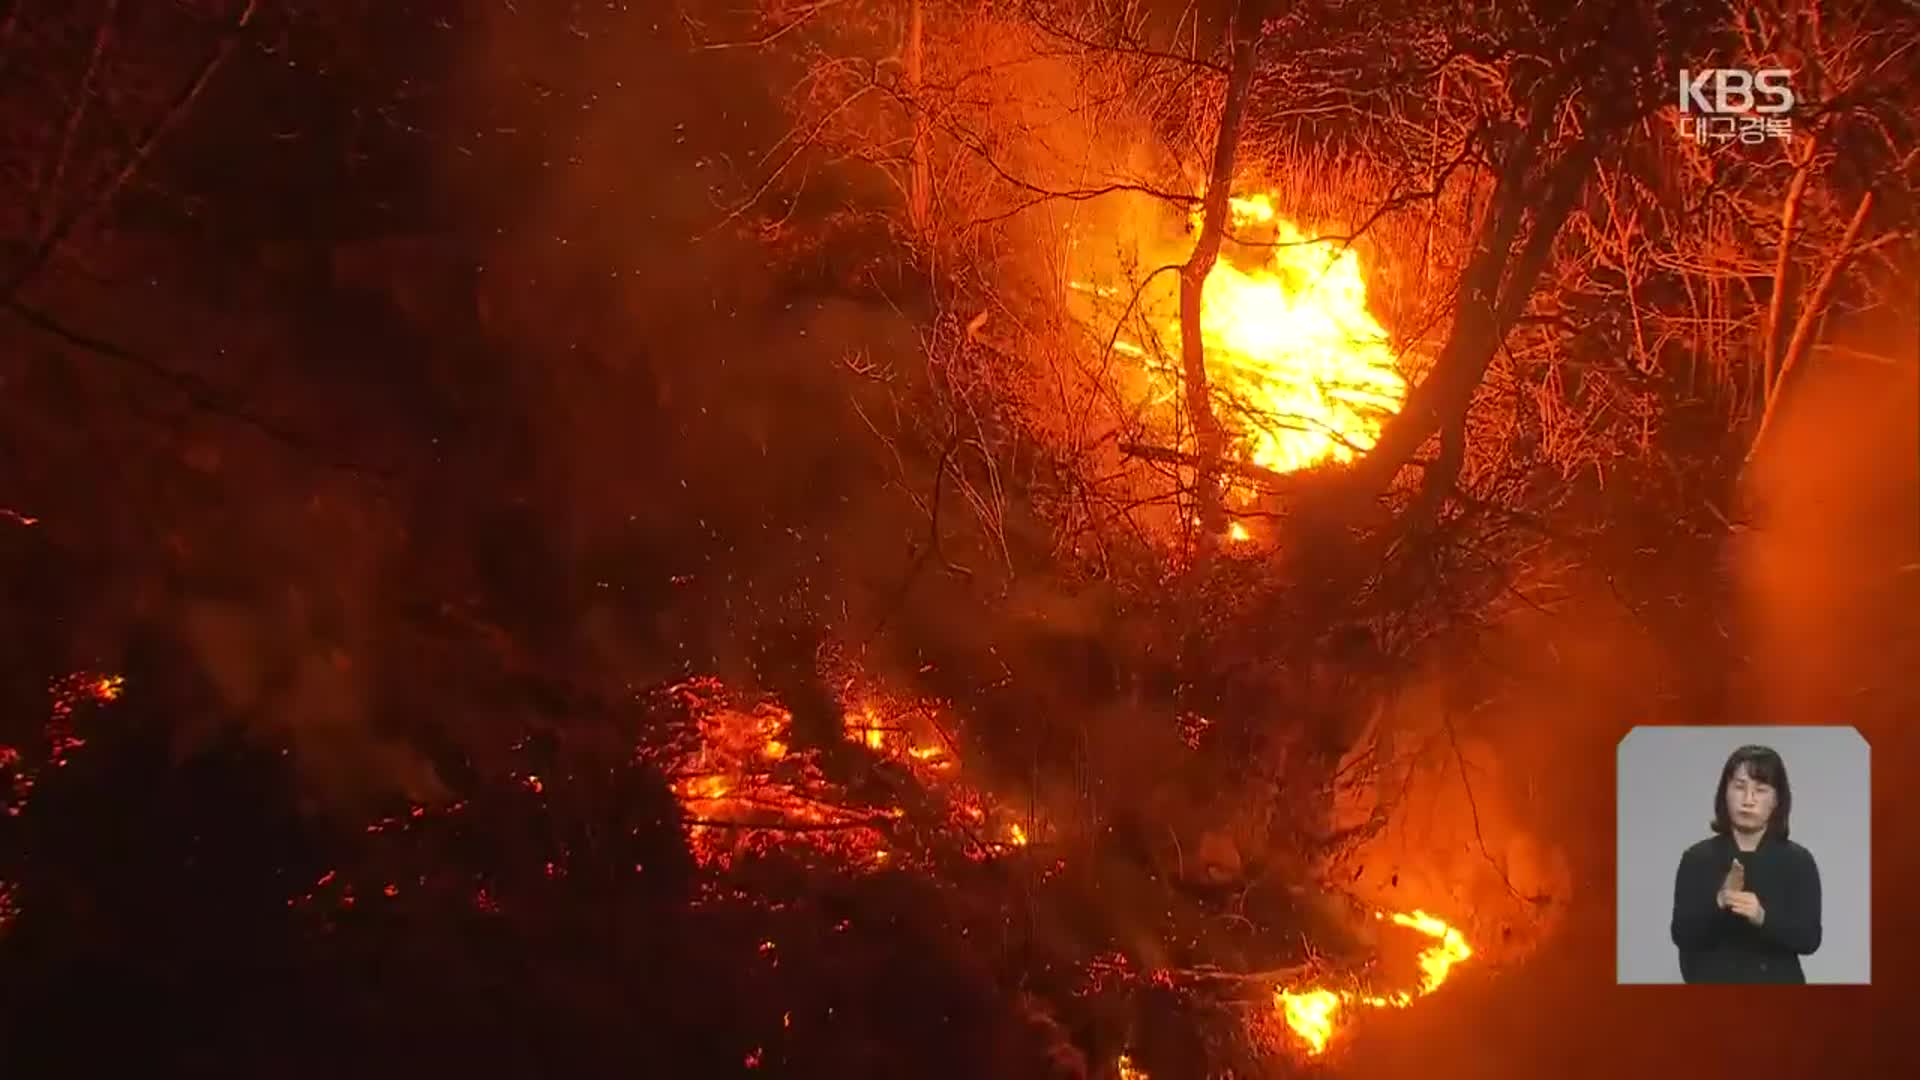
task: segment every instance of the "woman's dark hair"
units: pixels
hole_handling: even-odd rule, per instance
[[[1765,832],[1766,840],[1786,840],[1789,834],[1789,821],[1792,799],[1787,771],[1781,756],[1772,748],[1759,745],[1746,745],[1735,750],[1726,761],[1713,797],[1712,832],[1725,835],[1731,828],[1726,806],[1726,791],[1737,770],[1745,766],[1749,779],[1773,788],[1776,794],[1776,803]]]

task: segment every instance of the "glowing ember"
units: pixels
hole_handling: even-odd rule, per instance
[[[744,709],[732,706],[717,681],[697,680],[674,689],[692,711],[696,732],[690,746],[680,752],[670,772],[672,787],[686,814],[689,843],[697,862],[724,868],[740,854],[763,852],[784,842],[839,852],[856,862],[870,862],[887,841],[879,828],[892,814],[879,808],[845,804],[840,792],[821,775],[813,755],[791,752],[789,741],[792,715],[771,702]]]
[[[1387,995],[1321,988],[1274,991],[1275,1008],[1288,1027],[1300,1040],[1311,1057],[1324,1052],[1335,1034],[1342,1010],[1350,1006],[1405,1008],[1419,997],[1435,992],[1447,979],[1453,967],[1474,954],[1461,933],[1439,918],[1417,910],[1411,913],[1375,913],[1375,918],[1409,928],[1435,941],[1417,956],[1423,977],[1417,992],[1398,991]]]
[[[86,745],[86,740],[76,734],[74,724],[77,713],[84,705],[103,705],[118,700],[124,689],[124,677],[86,672],[76,672],[52,681],[48,688],[52,699],[49,717],[44,727],[47,749],[46,762],[56,767],[66,767],[70,752]],[[37,770],[17,748],[0,744],[0,806],[9,818],[23,815],[38,779]],[[0,932],[19,915],[18,885],[0,879]],[[21,524],[32,525],[34,519],[24,519]]]
[[[890,709],[882,703],[868,700],[842,718],[845,738],[919,774],[924,770],[945,770],[956,763],[946,743],[945,733],[929,718],[929,710],[922,706]],[[916,717],[921,722],[917,725],[911,722]],[[901,714],[894,718],[889,713]]]
[[[124,677],[86,672],[76,672],[52,681],[48,688],[52,700],[49,717],[44,726],[47,751],[45,763],[61,769],[69,764],[71,752],[86,745],[86,740],[77,734],[74,723],[77,710],[86,705],[103,705],[118,700],[124,688]],[[3,804],[6,816],[21,816],[38,778],[37,771],[17,748],[0,745],[0,776],[11,791]]]
[[[1116,1062],[1117,1072],[1121,1080],[1149,1080],[1148,1074],[1134,1064],[1130,1055],[1122,1053]]]
[[[688,715],[687,730],[670,746],[655,749],[684,812],[690,848],[699,864],[718,869],[733,867],[739,857],[810,851],[834,857],[844,868],[871,871],[924,862],[938,844],[980,859],[1028,842],[1024,827],[1001,828],[1012,837],[1003,843],[987,842],[978,830],[992,822],[980,793],[957,781],[958,760],[949,735],[929,703],[902,703],[874,695],[856,695],[851,681],[841,689],[859,703],[847,709],[842,720],[844,738],[899,771],[886,772],[886,781],[905,803],[925,810],[915,828],[901,828],[908,815],[902,807],[857,798],[823,771],[821,750],[794,745],[791,712],[770,701],[747,707],[735,704],[719,681],[703,677],[669,690]]]
[[[88,701],[102,703],[114,701],[120,697],[124,688],[124,677],[116,675],[110,676],[81,672],[68,675],[51,683],[51,690],[55,699],[53,708],[56,715],[63,717],[70,715],[75,705]]]
[[[29,516],[7,508],[0,507],[0,521],[7,521],[23,527],[31,527],[39,523],[38,517]]]
[[[1396,364],[1389,336],[1367,308],[1366,280],[1356,252],[1334,240],[1315,239],[1278,215],[1272,197],[1260,195],[1230,200],[1231,234],[1240,244],[1230,242],[1207,280],[1200,321],[1218,419],[1234,435],[1236,452],[1245,462],[1282,474],[1326,463],[1350,461],[1375,443],[1387,418],[1404,406],[1408,387]],[[1154,357],[1136,342],[1116,341],[1118,351],[1141,357],[1161,388],[1160,402],[1176,401],[1181,384],[1178,364]],[[1177,304],[1164,296],[1143,306],[1168,358],[1178,355],[1180,332]],[[1095,296],[1124,298],[1120,290],[1074,281],[1072,288]],[[1240,528],[1233,539],[1247,538]]]

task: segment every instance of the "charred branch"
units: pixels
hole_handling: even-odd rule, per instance
[[[1199,552],[1203,563],[1215,551],[1226,526],[1220,477],[1225,448],[1223,429],[1214,409],[1207,368],[1201,313],[1205,285],[1218,258],[1227,223],[1240,136],[1254,71],[1266,0],[1239,0],[1233,25],[1232,68],[1221,113],[1203,205],[1201,226],[1190,259],[1181,271],[1180,292],[1181,359],[1185,406],[1200,461],[1197,480],[1200,525]]]

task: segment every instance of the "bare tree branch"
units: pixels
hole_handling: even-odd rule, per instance
[[[185,118],[203,90],[225,62],[256,14],[259,0],[248,0],[246,6],[231,26],[223,33],[215,49],[142,137],[104,189],[75,206],[51,225],[23,264],[0,281],[0,304],[10,305],[23,287],[32,280],[56,253],[78,226],[110,205],[129,181],[143,166],[162,139]]]

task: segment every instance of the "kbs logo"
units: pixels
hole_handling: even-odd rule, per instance
[[[1792,72],[1786,69],[1764,69],[1756,71],[1741,69],[1706,69],[1695,72],[1683,68],[1679,74],[1681,113],[1739,115],[1754,112],[1765,114],[1782,114],[1790,111],[1798,101],[1790,85]],[[1756,91],[1770,100],[1771,104],[1760,104],[1756,99]]]
[[[1791,123],[1782,115],[1792,110],[1798,100],[1791,87],[1791,72],[1786,69],[1707,69],[1695,70],[1682,69],[1679,74],[1681,136],[1700,142],[1739,139],[1742,143],[1757,144],[1768,138],[1790,139]]]

